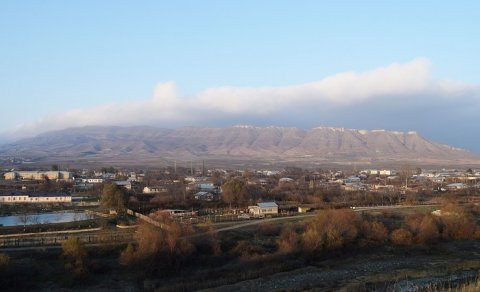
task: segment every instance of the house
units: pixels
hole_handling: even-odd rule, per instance
[[[127,190],[131,190],[132,189],[132,185],[131,181],[127,180],[125,181],[114,181],[113,183],[118,186],[120,186],[126,188]]]
[[[213,191],[217,189],[213,182],[209,182],[203,181],[204,182],[197,183],[197,188],[201,190],[202,191]]]
[[[100,178],[84,178],[80,180],[82,181],[80,182],[84,183],[95,184],[99,184],[104,183],[104,179]]]
[[[155,187],[151,187],[145,186],[142,192],[145,194],[151,194],[162,193],[166,193],[168,191],[166,187],[157,186]]]
[[[195,200],[208,201],[213,201],[215,197],[212,193],[208,192],[201,191],[201,192],[196,193],[194,196]]]
[[[274,215],[278,214],[278,205],[274,202],[264,202],[260,203],[257,203],[256,206],[249,206],[247,211],[255,217],[262,217],[268,215]]]
[[[383,169],[385,170],[380,170],[379,173],[380,176],[390,176],[395,174],[395,171],[391,170]]]
[[[454,183],[446,185],[446,189],[452,191],[466,189],[467,187],[467,185],[463,183]]]
[[[355,176],[351,176],[347,178],[343,181],[346,183],[359,183],[361,181],[360,177]]]
[[[363,191],[368,190],[368,186],[364,184],[360,183],[344,183],[346,184],[342,185],[342,189],[346,191]]]

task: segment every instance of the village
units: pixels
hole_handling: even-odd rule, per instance
[[[16,170],[4,171],[0,183],[0,205],[16,205],[20,204],[93,206],[100,205],[102,192],[105,185],[112,184],[123,190],[122,206],[147,216],[151,212],[164,211],[186,222],[196,222],[207,219],[215,221],[292,215],[324,208],[328,206],[341,207],[352,207],[405,204],[426,204],[438,202],[440,198],[460,192],[465,193],[476,193],[480,188],[480,171],[469,169],[464,170],[450,169],[427,170],[419,168],[415,169],[405,166],[398,169],[371,169],[343,171],[338,170],[305,170],[294,167],[277,170],[236,170],[196,168],[185,168],[167,167],[163,169],[130,171],[111,167],[97,170],[84,169],[72,171],[58,170],[58,166],[54,165],[51,170]],[[15,213],[14,207],[10,206],[5,210]]]
[[[413,278],[432,261],[449,267],[449,274],[441,277],[449,278],[453,270],[464,283],[470,281],[472,275],[463,263],[471,258],[458,245],[474,245],[480,234],[478,223],[479,209],[480,173],[477,169],[444,169],[430,170],[403,166],[395,169],[329,170],[288,167],[281,169],[234,169],[208,168],[202,163],[199,167],[182,168],[173,166],[156,169],[127,169],[108,167],[96,169],[64,170],[54,164],[48,169],[5,169],[0,180],[0,266],[9,276],[0,279],[5,287],[18,290],[57,287],[91,287],[95,289],[114,289],[134,291],[163,289],[167,291],[193,290],[223,286],[244,281],[254,281],[273,289],[278,286],[287,289],[299,286],[324,285],[343,287],[354,284],[347,274],[355,272],[341,264],[337,270],[315,268],[313,273],[297,274],[312,263],[322,266],[324,262],[349,259],[358,265],[368,264],[361,275],[372,276],[384,272],[377,267],[394,265],[405,259],[402,272]],[[425,258],[423,263],[404,256],[411,253]],[[27,255],[31,259],[29,265],[35,268],[25,270],[22,262]],[[440,246],[447,245],[453,258],[446,258]],[[286,278],[267,278],[268,274],[277,277],[284,272],[293,273]],[[380,259],[381,263],[370,263],[371,252]],[[383,280],[375,278],[373,285],[391,285]],[[427,252],[434,248],[440,248],[439,252]],[[227,275],[219,280],[217,273]],[[36,281],[25,282],[26,277]]]

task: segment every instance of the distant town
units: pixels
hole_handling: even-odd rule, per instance
[[[279,207],[278,212],[292,212],[305,209],[312,210],[324,207],[325,203],[332,203],[339,207],[425,203],[434,203],[441,197],[460,191],[475,195],[480,188],[480,171],[473,169],[424,169],[405,166],[398,169],[367,169],[346,171],[326,170],[305,170],[293,167],[280,170],[256,169],[240,170],[214,169],[194,169],[167,167],[163,169],[130,171],[116,168],[86,169],[70,171],[58,170],[58,166],[54,165],[51,170],[6,170],[2,172],[0,203],[5,204],[34,203],[79,203],[83,201],[100,201],[101,191],[104,185],[113,184],[124,189],[128,196],[125,205],[137,210],[155,210],[168,207],[194,209],[201,214],[207,209],[218,208],[226,208],[227,213],[251,213],[249,206],[264,202],[275,202]],[[243,189],[242,196],[232,196],[229,191],[224,192],[223,188],[233,181]]]
[[[255,216],[260,215],[253,206],[267,202],[277,205],[278,209],[267,211],[268,215],[280,213],[302,212],[322,208],[327,204],[333,204],[337,207],[348,207],[381,205],[437,203],[440,198],[459,192],[475,195],[480,189],[480,171],[473,169],[429,169],[413,168],[406,165],[398,169],[367,169],[346,171],[328,170],[306,170],[294,167],[288,167],[282,170],[252,169],[237,170],[194,168],[189,169],[171,167],[155,170],[141,170],[131,171],[112,167],[99,169],[59,170],[55,164],[51,170],[4,170],[1,174],[0,189],[0,204],[11,204],[35,203],[44,204],[67,204],[80,205],[86,202],[100,202],[103,186],[111,183],[125,190],[125,206],[136,211],[156,211],[168,208],[190,210],[194,209],[196,214],[207,214],[208,210],[219,209],[223,210],[220,215],[243,213]],[[228,189],[231,184],[238,185],[241,191],[238,195]]]

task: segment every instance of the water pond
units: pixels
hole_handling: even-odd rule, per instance
[[[78,221],[92,219],[93,216],[83,211],[78,212],[72,211],[66,211],[64,212],[56,212],[46,213],[18,215],[6,216],[0,216],[0,226],[18,226],[40,224],[58,223],[62,223]]]

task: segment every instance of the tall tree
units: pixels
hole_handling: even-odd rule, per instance
[[[126,192],[120,187],[114,184],[107,184],[104,185],[101,197],[101,206],[104,208],[117,210],[115,211],[119,212],[123,212],[125,209],[126,196]]]
[[[246,199],[247,195],[247,189],[244,183],[244,182],[241,181],[237,179],[231,179],[222,186],[222,200],[226,203],[230,204],[230,206],[233,202],[235,204],[239,204],[243,203]]]

